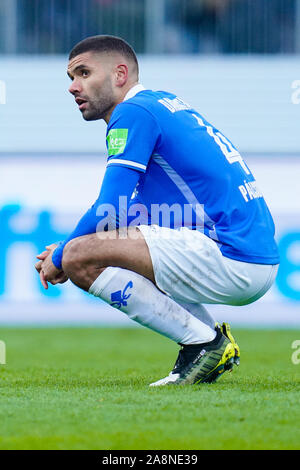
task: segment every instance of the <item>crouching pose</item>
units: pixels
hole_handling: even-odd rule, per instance
[[[274,224],[261,192],[252,173],[232,143],[193,108],[172,93],[146,89],[139,83],[137,58],[131,47],[122,39],[111,36],[94,36],[86,39],[77,44],[70,53],[67,72],[71,80],[69,91],[73,95],[85,121],[104,119],[107,124],[107,166],[98,199],[81,219],[75,229],[65,241],[50,246],[38,256],[36,267],[45,288],[50,284],[62,283],[69,279],[80,288],[121,310],[133,320],[177,342],[181,347],[174,367],[168,376],[150,385],[212,383],[224,372],[239,363],[240,352],[227,324],[217,325],[203,304],[244,305],[255,301],[265,294],[275,280],[279,258],[274,236]]]

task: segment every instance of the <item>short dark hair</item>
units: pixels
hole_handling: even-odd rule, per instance
[[[129,59],[135,64],[138,76],[139,70],[138,61],[135,53],[133,49],[126,41],[119,37],[108,35],[95,35],[87,38],[81,41],[74,46],[69,55],[69,60],[80,54],[91,51],[101,53],[117,52]]]

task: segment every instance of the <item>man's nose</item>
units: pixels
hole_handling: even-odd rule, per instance
[[[69,92],[73,95],[79,92],[81,92],[82,89],[80,85],[79,81],[78,81],[75,79],[74,79],[71,84],[69,88]]]

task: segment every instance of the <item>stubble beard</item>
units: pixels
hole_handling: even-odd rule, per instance
[[[88,100],[88,105],[87,109],[82,111],[82,115],[85,120],[88,121],[103,119],[115,105],[115,100],[112,85],[108,76],[101,89],[94,99]]]

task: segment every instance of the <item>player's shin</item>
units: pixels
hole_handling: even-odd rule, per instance
[[[216,335],[215,330],[194,316],[166,295],[159,291],[152,282],[137,273],[124,269],[116,267],[109,267],[96,279],[89,289],[89,293],[102,299],[114,307],[119,309],[128,315],[128,317],[144,326],[149,328],[169,338],[178,343],[185,344],[195,344],[212,341]]]
[[[202,304],[198,304],[184,303],[180,302],[180,304],[183,308],[187,310],[194,316],[202,322],[209,326],[213,329],[215,328],[216,321],[213,317]]]

